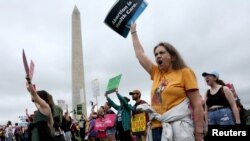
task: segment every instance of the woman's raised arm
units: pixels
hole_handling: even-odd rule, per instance
[[[151,71],[153,63],[146,55],[144,52],[144,50],[140,42],[136,29],[136,25],[137,24],[133,23],[130,28],[132,39],[133,44],[136,56],[143,68],[150,74],[151,74]]]

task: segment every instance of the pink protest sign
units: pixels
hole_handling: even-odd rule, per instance
[[[26,57],[24,50],[23,48],[23,62],[26,74],[28,75],[29,73],[29,68]]]
[[[105,131],[106,129],[105,122],[104,118],[97,118],[95,121],[94,130],[99,131]]]
[[[36,86],[37,85],[33,84],[33,87],[36,92]]]
[[[24,49],[23,48],[23,53],[22,58],[23,56],[23,62],[26,74],[27,75],[29,75],[30,79],[32,79],[34,71],[34,66],[35,66],[33,61],[31,60],[30,64],[30,68],[29,68],[26,57]],[[36,87],[34,83],[33,86],[36,91]],[[28,86],[28,82],[27,81],[26,86]]]
[[[103,117],[105,118],[97,118],[95,121],[95,125],[94,127],[96,131],[102,131],[106,130],[106,128],[110,127],[114,127],[115,123],[116,115],[114,114],[108,114]]]
[[[116,116],[115,114],[108,114],[106,115],[105,116],[105,126],[108,127],[114,127]]]
[[[30,79],[32,79],[34,71],[34,66],[35,66],[33,61],[31,59],[30,67],[29,71]]]

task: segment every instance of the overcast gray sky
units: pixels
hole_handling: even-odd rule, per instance
[[[139,64],[135,56],[130,35],[126,38],[124,38],[113,31],[103,23],[105,17],[116,0],[45,0],[41,1],[29,0],[0,0],[0,45],[1,49],[0,54],[0,62],[1,66],[0,75],[0,124],[6,124],[7,120],[18,121],[18,116],[25,115],[25,108],[28,108],[30,113],[34,111],[35,107],[31,100],[30,96],[25,87],[25,73],[22,60],[22,50],[25,49],[26,55],[29,62],[32,59],[35,63],[35,69],[33,81],[37,86],[37,89],[45,89],[53,95],[55,101],[61,99],[66,100],[67,104],[71,105],[71,16],[74,7],[76,4],[81,14],[81,19],[84,61],[84,65],[87,101],[96,99],[92,97],[91,80],[98,78],[100,82],[101,96],[98,97],[99,104],[103,104],[105,101],[103,94],[110,78],[121,73],[122,77],[119,90],[122,95],[130,96],[127,93],[135,88],[142,90],[143,99],[149,100],[151,84],[150,77]],[[250,91],[250,83],[249,78],[250,67],[249,63],[250,29],[250,0],[244,0],[147,0],[148,6],[136,22],[139,35],[146,53],[153,60],[153,48],[159,41],[166,41],[172,44],[178,49],[189,66],[193,69],[196,74],[200,89],[200,93],[204,96],[207,86],[201,75],[202,72],[215,70],[220,73],[220,78],[227,82],[233,83],[245,107],[250,108],[250,98],[248,95]],[[115,95],[110,95],[116,100]]]

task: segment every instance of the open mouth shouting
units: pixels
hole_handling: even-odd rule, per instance
[[[159,66],[163,64],[163,61],[159,59],[158,61],[157,59],[157,63]]]
[[[157,61],[156,61],[160,70],[163,70],[163,60],[161,59],[157,59]]]

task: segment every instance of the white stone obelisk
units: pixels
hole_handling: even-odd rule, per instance
[[[82,113],[86,115],[87,115],[86,104],[85,85],[84,75],[83,56],[82,43],[81,26],[81,22],[80,13],[77,7],[78,6],[75,6],[72,15],[72,107],[76,112],[77,110],[77,105],[82,104]]]

